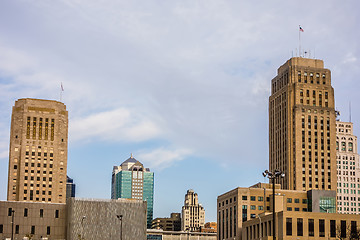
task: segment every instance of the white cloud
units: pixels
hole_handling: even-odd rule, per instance
[[[144,163],[144,165],[151,167],[149,168],[154,168],[157,170],[161,170],[169,167],[173,165],[174,163],[182,160],[189,155],[192,154],[192,150],[188,149],[167,149],[163,147],[155,149],[154,149],[150,151],[149,152],[145,150],[141,151],[140,152],[137,157]]]
[[[143,141],[155,138],[159,136],[161,132],[158,126],[150,120],[143,116],[132,113],[129,109],[119,108],[114,110],[103,112],[95,113],[88,116],[71,119],[69,125],[70,138],[74,141],[96,141],[97,139],[106,140],[125,141],[134,142]]]

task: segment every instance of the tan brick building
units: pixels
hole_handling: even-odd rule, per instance
[[[14,212],[14,220],[13,233],[14,239],[22,239],[26,236],[32,236],[32,239],[49,238],[47,239],[61,240],[66,239],[66,204],[52,203],[24,202],[14,201],[0,201],[0,239],[10,239],[12,232],[12,215]]]
[[[331,240],[340,239],[359,239],[357,238],[350,238],[350,235],[359,236],[360,216],[356,215],[331,213],[321,213],[311,212],[307,213],[301,212],[292,212],[282,211],[277,213],[276,214],[276,239],[292,240],[293,239],[305,240],[312,239],[333,239]],[[273,214],[266,214],[247,222],[243,223],[242,239],[251,240],[257,240],[261,239],[266,240],[272,239],[272,226]]]
[[[335,124],[334,91],[331,85],[331,74],[329,69],[324,68],[323,60],[295,57],[290,59],[278,69],[278,74],[271,82],[271,95],[269,99],[269,170],[273,171],[277,169],[285,172],[285,177],[276,181],[281,184],[283,189],[300,190],[318,189],[327,190],[336,190],[336,156],[335,141],[336,135]]]
[[[259,183],[247,188],[237,188],[218,196],[217,203],[217,223],[218,239],[220,240],[227,239],[225,240],[241,239],[244,222],[260,217],[258,216],[265,213],[269,215],[272,211],[273,203],[272,185],[265,183]],[[283,212],[296,213],[301,212],[305,213],[314,212],[336,212],[336,191],[314,190],[305,191],[289,190],[280,189],[280,184],[276,184],[275,203],[275,211],[278,212],[285,211]]]
[[[67,162],[68,124],[68,113],[64,104],[58,101],[25,98],[16,101],[12,111],[11,124],[9,159],[8,186],[7,201],[22,201],[39,202],[62,203],[66,203],[66,184]]]

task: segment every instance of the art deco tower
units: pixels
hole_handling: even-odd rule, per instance
[[[49,100],[31,99],[27,98],[17,100],[12,111],[9,158],[8,186],[7,201],[16,201],[46,202],[57,203],[65,203],[66,199],[67,144],[68,140],[68,113],[64,104],[60,102]]]
[[[271,95],[269,99],[269,166],[271,171],[278,169],[285,173],[285,178],[278,180],[283,189],[298,190],[320,189],[323,190],[336,190],[336,153],[335,140],[336,136],[334,100],[334,91],[331,85],[331,74],[329,69],[325,69],[322,60],[295,57],[290,59],[278,69],[278,75],[271,81]]]

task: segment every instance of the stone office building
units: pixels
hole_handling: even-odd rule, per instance
[[[62,203],[66,203],[66,184],[67,162],[68,124],[68,112],[65,105],[59,101],[25,98],[16,101],[12,111],[10,137],[8,181],[7,201],[22,201],[39,202]]]
[[[256,218],[260,215],[266,213],[268,214],[272,212],[273,208],[273,198],[272,185],[265,183],[259,183],[247,188],[237,188],[218,196],[217,203],[217,223],[218,240],[236,240],[241,239],[244,223]],[[301,191],[279,189],[281,188],[280,183],[275,186],[276,190],[275,197],[275,211],[280,212],[282,211],[291,213],[304,212],[302,213],[315,212],[321,212],[336,213],[336,191],[319,190]]]

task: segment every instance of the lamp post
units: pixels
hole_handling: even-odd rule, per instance
[[[81,223],[81,233],[80,238],[81,240],[85,240],[84,235],[84,228],[83,223],[86,218],[86,216],[82,216]]]
[[[14,215],[15,211],[13,210],[11,210],[12,220],[11,224],[12,223],[11,240],[13,240],[13,236],[14,232],[13,234],[14,226]]]
[[[260,214],[258,214],[257,216],[259,219],[260,223],[259,227],[260,225],[259,232],[260,232],[259,236],[260,240],[262,240],[262,234],[263,236],[262,231],[262,227],[261,223],[262,225],[261,218]]]
[[[120,240],[122,240],[122,221],[123,215],[117,215],[117,217],[120,221]]]
[[[269,178],[271,181],[272,179],[273,191],[273,239],[276,239],[276,230],[275,223],[276,219],[275,214],[275,179],[280,177],[283,178],[285,177],[285,173],[279,170],[274,170],[276,171],[271,172],[267,170],[265,170],[262,174],[264,175],[262,176]]]

